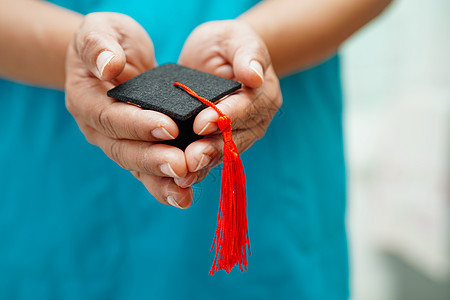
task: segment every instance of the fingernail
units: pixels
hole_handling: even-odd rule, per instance
[[[262,82],[264,81],[263,73],[263,69],[261,65],[258,61],[254,60],[252,60],[249,65],[250,68],[260,77]]]
[[[164,163],[166,164],[162,164],[160,167],[161,172],[166,175],[173,178],[180,178],[174,171],[169,163]]]
[[[184,178],[175,178],[174,180],[177,185],[183,188],[189,187],[190,186],[195,183],[196,183],[198,176],[199,175],[194,175],[192,176],[188,176]]]
[[[110,51],[107,50],[100,53],[97,58],[96,63],[98,71],[101,77],[103,76],[103,72],[108,63],[116,56]]]
[[[208,122],[199,133],[199,135],[201,135],[205,132],[213,132],[218,129],[217,128],[213,130],[212,129],[213,127],[217,127],[218,126],[214,123]]]
[[[210,163],[211,159],[208,155],[204,154],[203,154],[194,172],[196,172],[202,169]]]
[[[156,139],[163,140],[171,140],[175,138],[175,137],[170,134],[164,127],[158,127],[154,129],[153,129],[151,133]]]
[[[167,203],[172,206],[174,207],[181,208],[183,208],[175,201],[174,197],[169,195],[166,199]]]

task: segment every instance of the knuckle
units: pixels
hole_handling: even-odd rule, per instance
[[[93,145],[96,145],[96,140],[93,135],[89,134],[85,134],[85,138],[87,142]]]
[[[94,130],[86,124],[82,122],[79,122],[79,127],[81,131],[84,135],[87,142],[93,145],[98,145],[98,141],[97,136]]]
[[[99,110],[99,111],[97,119],[97,126],[107,135],[115,139],[118,139],[119,137],[114,127],[111,116],[107,108],[103,108]]]
[[[141,172],[137,171],[131,171],[131,174],[137,179],[141,181],[142,180],[142,176]]]
[[[277,87],[273,89],[273,93],[271,96],[272,101],[271,101],[274,106],[275,109],[277,110],[281,108],[283,101],[282,92],[281,94],[279,82],[278,78],[275,77],[274,80],[275,81],[274,83],[276,86]]]
[[[247,128],[253,127],[262,122],[266,119],[271,117],[272,113],[271,114],[270,102],[268,98],[264,93],[261,93],[255,97],[253,101],[249,102],[245,110],[246,114]]]
[[[110,143],[108,151],[110,158],[114,161],[121,167],[127,170],[126,165],[124,162],[123,150],[121,142],[118,140],[114,140]]]
[[[91,20],[95,20],[95,17],[96,19],[99,15],[99,13],[94,12],[92,13],[88,13],[84,18],[85,23],[89,23]]]
[[[247,132],[236,136],[236,145],[238,149],[239,153],[241,153],[241,154],[245,151],[258,139],[256,135],[256,131],[255,133],[253,128]]]
[[[257,49],[259,56],[263,61],[264,64],[267,65],[270,63],[270,54],[266,45],[261,42],[260,41],[259,46]]]
[[[267,130],[268,125],[268,121],[267,123],[264,123],[257,126],[255,132],[256,130],[255,134],[256,140],[262,139],[265,135]]]
[[[283,101],[281,94],[277,95],[277,97],[275,97],[274,105],[275,105],[277,111],[281,108]]]
[[[134,164],[136,165],[137,169],[144,172],[149,174],[153,174],[154,172],[153,167],[152,160],[149,154],[146,143],[140,143],[140,144],[137,149],[138,149],[136,155],[133,156],[135,161]]]
[[[120,18],[123,23],[132,23],[134,25],[138,25],[140,26],[138,22],[130,16],[125,14],[117,13],[115,15],[114,21]]]
[[[133,109],[129,111],[129,116],[126,122],[123,127],[126,132],[127,136],[131,137],[132,139],[141,140],[150,140],[154,137],[151,132],[152,126],[151,128],[152,120],[144,122],[140,121],[135,121],[143,119],[141,115],[142,111],[141,109]],[[163,127],[163,124],[156,124],[156,127]]]
[[[127,129],[128,135],[133,138],[138,139],[138,140],[142,138],[138,128],[135,126],[128,126]],[[151,132],[150,130],[149,130],[146,137],[143,138],[146,139],[150,139],[152,137]]]
[[[65,102],[66,109],[73,115],[75,114],[75,108],[71,100],[71,99],[70,95],[66,93]]]
[[[76,48],[79,55],[84,63],[94,66],[98,54],[103,50],[102,43],[102,38],[103,40],[102,34],[96,31],[82,31],[77,33],[77,44]]]
[[[93,134],[92,130],[86,126],[82,125],[80,125],[80,129],[83,133],[87,142],[93,145],[96,145],[97,142],[95,138],[95,134]]]
[[[221,137],[217,143],[213,143],[209,144],[203,153],[206,153],[211,159],[210,165],[216,165],[220,163],[222,161],[223,157],[223,146],[224,142],[223,141]]]
[[[281,94],[276,93],[272,94],[261,93],[259,100],[261,103],[261,105],[259,113],[263,114],[264,117],[263,120],[270,119],[274,116],[281,106],[282,102],[281,99]]]
[[[86,55],[90,53],[93,49],[97,48],[99,44],[100,34],[97,32],[93,31],[89,31],[89,32],[83,34],[82,37],[82,42],[81,46],[84,51],[82,51],[82,54]]]
[[[266,132],[266,126],[263,125],[263,124],[259,124],[261,125],[255,126],[256,127],[252,128],[251,132],[253,135],[253,139],[251,140],[256,141],[260,139],[263,138]],[[249,139],[250,141],[250,138]]]
[[[251,127],[254,123],[255,122],[259,122],[262,117],[262,112],[264,111],[264,107],[260,107],[262,106],[256,101],[253,101],[248,104],[245,111],[246,111],[248,116],[248,120],[251,121]]]
[[[75,100],[70,96],[71,95],[66,93],[65,102],[65,106],[68,112],[71,114],[78,124],[83,123],[85,123],[84,122],[81,117],[83,115],[82,113],[77,106]]]
[[[255,51],[259,54],[261,54],[264,49],[263,45],[260,40],[255,38],[250,38],[246,46]]]

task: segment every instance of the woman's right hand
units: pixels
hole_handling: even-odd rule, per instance
[[[142,182],[150,193],[160,202],[182,208],[188,208],[192,202],[192,187],[182,188],[174,183],[174,178],[184,178],[188,172],[184,152],[178,148],[153,142],[174,139],[178,134],[178,129],[174,121],[166,115],[150,110],[146,110],[109,98],[106,94],[109,89],[157,65],[154,55],[153,45],[145,30],[133,19],[125,15],[114,13],[95,13],[87,15],[76,33],[68,50],[66,61],[66,80],[65,87],[67,108],[74,118],[88,141],[102,149],[106,155],[122,167],[132,172],[134,176]]]

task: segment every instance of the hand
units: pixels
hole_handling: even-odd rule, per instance
[[[209,22],[201,25],[194,30],[186,41],[179,59],[179,63],[186,66],[230,79],[240,81],[245,86],[236,93],[222,100],[216,105],[232,119],[233,139],[240,153],[246,150],[257,140],[263,137],[270,122],[282,103],[282,98],[278,79],[271,64],[271,60],[267,49],[264,43],[256,33],[245,23],[235,20]],[[175,179],[176,183],[182,187],[186,187],[202,180],[212,168],[222,162],[223,140],[217,126],[218,115],[212,108],[208,108],[199,113],[194,122],[193,128],[196,133],[207,137],[192,143],[186,148],[185,153],[189,173],[183,178]]]
[[[154,111],[144,110],[132,105],[119,102],[107,97],[106,92],[114,86],[156,66],[152,42],[143,28],[131,18],[121,14],[111,13],[94,13],[86,16],[81,26],[78,30],[68,50],[66,62],[66,106],[77,122],[81,130],[89,142],[100,147],[108,156],[122,167],[132,172],[135,177],[141,181],[152,195],[160,202],[182,208],[188,207],[192,201],[192,188],[181,188],[175,184],[173,178],[182,178],[188,173],[184,152],[177,148],[153,142],[174,139],[178,134],[178,129],[174,121],[163,114]]]

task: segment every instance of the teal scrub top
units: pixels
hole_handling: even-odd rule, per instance
[[[194,186],[194,204],[188,210],[181,210],[158,203],[131,174],[114,163],[98,148],[88,143],[64,105],[64,93],[0,80],[0,299],[233,299],[313,299],[328,300],[348,298],[348,265],[345,226],[345,173],[342,131],[342,105],[339,58],[333,57],[319,65],[281,80],[284,102],[264,137],[242,155],[247,180],[248,206],[248,224],[252,254],[248,260],[248,271],[242,273],[235,267],[229,275],[222,271],[213,276],[207,275],[215,256],[210,250],[214,237],[220,193],[221,167],[214,169],[204,181]],[[158,63],[176,62],[184,41],[194,28],[205,21],[234,18],[256,3],[250,0],[214,1],[209,0],[175,1],[133,0],[59,0],[55,3],[85,14],[94,11],[115,11],[130,15],[146,29],[154,42]]]

